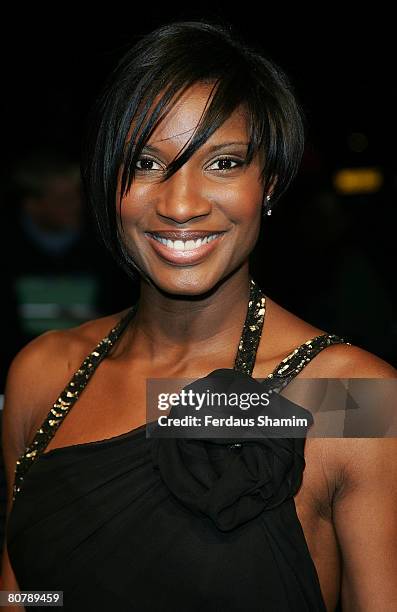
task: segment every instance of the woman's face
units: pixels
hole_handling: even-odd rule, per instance
[[[159,288],[168,293],[183,295],[198,295],[209,291],[221,280],[245,263],[257,240],[260,227],[263,186],[260,178],[261,160],[257,154],[249,166],[243,165],[248,145],[248,134],[245,116],[241,109],[237,109],[229,118],[193,155],[172,177],[160,184],[160,179],[171,161],[190,140],[199,122],[211,90],[211,85],[195,84],[183,94],[153,133],[137,163],[134,180],[129,191],[122,200],[121,208],[126,246],[139,268],[143,270]],[[190,235],[186,232],[198,232]]]

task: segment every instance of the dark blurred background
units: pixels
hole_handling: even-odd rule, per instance
[[[3,297],[2,351],[0,372],[2,392],[8,365],[14,354],[31,338],[47,329],[72,325],[126,308],[137,298],[137,288],[111,260],[96,237],[79,192],[78,167],[81,135],[88,110],[106,75],[134,39],[170,19],[208,19],[233,23],[245,38],[261,48],[289,74],[307,117],[308,130],[306,148],[299,176],[264,225],[263,234],[252,259],[252,271],[268,295],[289,310],[322,329],[348,337],[353,342],[397,366],[396,335],[395,239],[397,168],[395,113],[396,106],[395,51],[387,14],[360,7],[352,16],[335,5],[325,5],[321,10],[291,13],[283,6],[278,12],[263,4],[259,15],[255,6],[222,3],[201,3],[198,9],[148,4],[129,9],[113,6],[84,18],[68,4],[59,5],[54,13],[27,15],[24,9],[4,26],[2,45],[2,129],[0,201]]]

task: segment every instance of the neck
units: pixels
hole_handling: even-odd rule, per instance
[[[235,356],[247,312],[250,284],[248,266],[244,266],[215,286],[210,292],[197,296],[181,296],[168,294],[142,280],[138,308],[131,327],[129,344],[156,364],[175,362],[187,363],[192,359],[201,360],[211,355],[218,356],[228,354]]]

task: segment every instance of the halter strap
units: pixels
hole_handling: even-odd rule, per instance
[[[250,279],[250,292],[246,317],[243,327],[240,340],[238,347],[234,365],[234,369],[247,374],[251,376],[255,363],[257,350],[261,336],[263,327],[266,309],[266,298],[259,287],[251,277]]]

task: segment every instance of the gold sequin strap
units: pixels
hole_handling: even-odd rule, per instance
[[[334,344],[344,344],[351,345],[351,343],[336,334],[321,334],[303,343],[298,347],[283,360],[276,367],[268,377],[275,382],[275,386],[283,388],[321,351]]]
[[[255,364],[256,354],[262,332],[266,308],[266,298],[260,288],[252,278],[250,278],[250,292],[246,317],[243,328],[234,364],[234,369],[251,375]]]
[[[31,444],[25,450],[16,463],[13,491],[13,500],[16,494],[20,489],[24,476],[38,455],[43,452],[68,413],[77,400],[98,366],[119,338],[136,312],[138,304],[136,303],[106,336],[97,345],[91,353],[87,356],[53,405],[40,428],[36,433]]]

